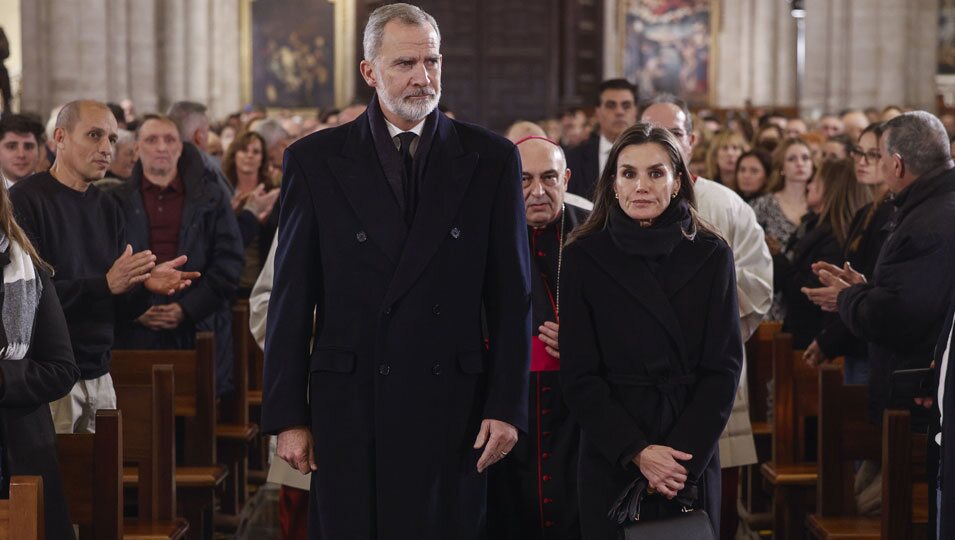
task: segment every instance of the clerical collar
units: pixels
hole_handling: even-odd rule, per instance
[[[389,136],[393,139],[400,134],[406,132],[404,131],[413,132],[416,136],[420,137],[423,130],[424,124],[426,119],[423,119],[416,125],[409,130],[403,130],[399,128],[393,124],[385,118],[384,119],[385,123],[389,133]]]

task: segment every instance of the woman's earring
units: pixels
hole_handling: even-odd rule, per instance
[[[676,192],[675,190],[671,196],[671,199],[673,199],[677,198],[679,191],[677,190]]]
[[[615,199],[619,199],[619,194],[616,192],[614,192]]]

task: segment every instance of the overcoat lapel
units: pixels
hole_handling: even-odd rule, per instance
[[[395,195],[386,178],[378,157],[370,130],[367,115],[362,115],[353,124],[348,134],[341,155],[329,158],[329,166],[351,207],[356,214],[370,240],[382,250],[393,264],[397,264],[401,256],[408,231]]]
[[[624,254],[614,245],[609,233],[603,230],[591,245],[588,250],[595,263],[632,296],[645,307],[650,314],[659,321],[673,341],[680,353],[682,362],[685,366],[688,359],[685,339],[678,319],[670,301],[671,297],[683,287],[700,269],[715,248],[707,243],[681,241],[667,259],[659,274],[659,279],[641,258]]]
[[[406,292],[423,271],[440,246],[441,242],[451,234],[452,223],[464,198],[479,158],[476,152],[464,152],[452,123],[443,114],[439,114],[437,130],[430,151],[423,179],[420,198],[410,231],[396,270],[385,297],[385,303],[390,304]]]

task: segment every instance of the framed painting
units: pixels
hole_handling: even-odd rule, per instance
[[[622,72],[627,79],[638,85],[641,100],[650,98],[659,93],[670,93],[685,99],[692,107],[709,105],[712,82],[711,58],[715,57],[714,23],[718,13],[718,0],[620,0],[620,11],[622,51]]]
[[[241,58],[243,73],[243,102],[262,105],[268,108],[309,109],[340,106],[349,99],[347,93],[350,86],[344,82],[343,71],[350,57],[346,55],[355,48],[345,44],[354,37],[354,31],[342,30],[351,27],[347,0],[242,0],[240,18],[242,47]]]

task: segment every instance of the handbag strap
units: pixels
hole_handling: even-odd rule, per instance
[[[611,507],[608,513],[608,517],[621,526],[631,522],[640,521],[640,511],[643,502],[648,494],[649,482],[642,474],[638,474],[636,478],[623,490]],[[682,511],[686,513],[694,511],[693,503],[699,498],[699,486],[688,481],[683,489],[678,493],[675,499],[682,507]]]

